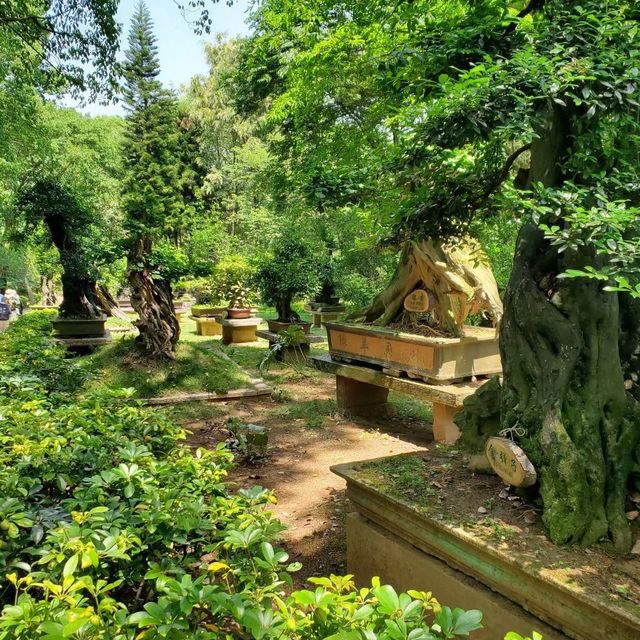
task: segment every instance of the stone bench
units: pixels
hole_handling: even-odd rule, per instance
[[[317,370],[336,375],[336,397],[338,409],[348,414],[369,417],[385,414],[388,410],[388,394],[390,390],[409,395],[419,400],[430,402],[433,407],[433,438],[438,442],[450,444],[458,439],[460,431],[455,422],[455,415],[462,409],[464,399],[475,392],[486,380],[434,385],[412,379],[395,377],[363,365],[346,364],[332,360],[330,356],[312,356],[309,361]]]

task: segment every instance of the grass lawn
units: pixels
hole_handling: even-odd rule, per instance
[[[136,396],[143,398],[177,395],[199,392],[210,392],[223,393],[230,390],[249,386],[249,375],[222,354],[218,341],[208,338],[197,340],[184,339],[179,342],[174,361],[150,361],[141,354],[131,337],[125,337],[114,342],[81,359],[89,370],[96,374],[97,378],[94,384],[125,388],[132,387],[136,389]]]
[[[132,387],[136,389],[136,396],[142,398],[175,396],[199,392],[223,393],[230,390],[250,386],[250,377],[259,376],[258,365],[268,346],[263,340],[245,345],[222,345],[219,337],[197,336],[195,321],[185,316],[181,321],[181,337],[177,348],[175,361],[150,361],[141,354],[135,344],[132,336],[115,336],[114,342],[79,360],[96,375],[95,386],[106,385],[125,388]],[[278,384],[295,379],[314,379],[321,375],[315,370],[305,367],[295,369],[275,362],[264,376],[268,382]],[[276,314],[274,308],[260,307],[258,315],[263,318],[275,318]],[[113,328],[126,325],[123,321],[110,318],[108,322]],[[314,346],[312,352],[319,353],[326,352],[326,344]],[[300,302],[297,309],[305,320],[310,320],[310,315],[304,312]],[[314,329],[315,334],[324,335],[324,330]]]

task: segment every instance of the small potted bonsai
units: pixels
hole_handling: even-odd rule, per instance
[[[35,230],[40,223],[44,223],[51,241],[58,251],[62,268],[62,280],[63,300],[59,308],[59,317],[53,321],[54,331],[59,337],[100,337],[105,335],[106,316],[103,312],[96,291],[96,280],[97,274],[95,266],[97,254],[90,233],[95,216],[70,189],[53,180],[41,178],[24,187],[17,201],[17,208],[24,216],[26,226],[25,231]]]
[[[236,283],[229,288],[229,304],[227,310],[227,318],[232,319],[243,319],[251,317],[252,312],[251,305],[253,296],[253,292],[248,286],[241,283]]]
[[[268,320],[269,330],[276,333],[287,328],[292,324],[297,324],[303,327],[305,334],[309,332],[311,324],[302,322],[299,315],[291,306],[295,298],[307,299],[316,293],[320,285],[320,279],[317,272],[315,254],[311,243],[299,233],[288,230],[276,240],[272,253],[264,257],[259,266],[255,279],[265,303],[275,306],[277,313],[277,320]]]

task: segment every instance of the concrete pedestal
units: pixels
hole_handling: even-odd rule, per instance
[[[253,317],[243,319],[224,319],[220,321],[222,328],[222,342],[225,344],[237,344],[257,341],[257,328],[263,320],[261,318]]]
[[[196,329],[197,335],[206,336],[216,336],[222,334],[222,326],[220,323],[220,318],[212,317],[198,317],[190,316],[196,323]]]
[[[346,307],[343,305],[326,305],[308,304],[304,307],[307,312],[312,314],[313,320],[313,325],[318,328],[322,327],[325,322],[337,322],[343,319],[346,312]]]

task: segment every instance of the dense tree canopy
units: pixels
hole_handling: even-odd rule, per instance
[[[638,81],[640,53],[637,6],[631,2],[533,0],[529,2],[487,1],[358,2],[270,0],[254,12],[254,34],[242,51],[240,106],[250,112],[267,100],[271,148],[283,164],[283,192],[300,194],[309,207],[321,211],[343,207],[367,212],[380,236],[395,244],[429,237],[443,239],[462,235],[490,216],[525,220],[506,297],[500,342],[505,376],[500,422],[504,433],[516,433],[539,469],[546,522],[555,541],[593,542],[610,533],[619,549],[628,549],[631,540],[624,512],[625,487],[633,467],[632,452],[637,445],[637,374],[637,306],[627,292],[638,294]]]

